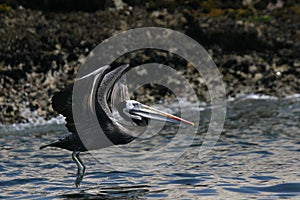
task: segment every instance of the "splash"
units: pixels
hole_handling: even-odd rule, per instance
[[[61,115],[52,118],[48,120],[47,120],[38,115],[36,111],[33,112],[28,109],[27,109],[20,114],[28,120],[28,122],[26,123],[15,123],[8,125],[1,125],[0,123],[0,133],[17,133],[21,132],[24,133],[45,132],[59,130],[64,130],[66,129],[64,125],[65,123],[65,117]]]

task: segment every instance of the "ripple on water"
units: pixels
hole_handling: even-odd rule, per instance
[[[86,154],[82,154],[82,158],[87,167],[86,175],[80,188],[73,187],[77,170],[75,164],[72,160],[69,152],[50,148],[42,151],[38,150],[40,145],[50,142],[67,134],[63,125],[58,123],[34,126],[30,125],[13,125],[5,127],[0,127],[0,199],[127,199],[200,199],[212,199],[243,198],[262,199],[275,197],[279,198],[300,195],[299,170],[299,154],[300,136],[299,119],[300,101],[293,99],[277,100],[268,98],[257,100],[247,98],[232,101],[228,103],[228,113],[223,134],[208,156],[199,158],[198,154],[208,125],[207,121],[211,118],[210,112],[201,112],[202,121],[199,125],[199,131],[193,144],[178,161],[179,162],[156,171],[147,172],[141,168],[130,171],[118,171],[114,169],[111,160],[103,161],[93,159]],[[159,136],[165,145],[171,138],[167,134]],[[113,156],[117,159],[123,155],[106,155],[101,153],[100,157]],[[151,166],[151,159],[144,161],[146,166]],[[172,128],[168,128],[171,136]]]
[[[200,190],[190,190],[187,192],[201,196],[214,196],[218,195],[218,192],[214,189],[204,189]]]
[[[259,193],[263,192],[276,193],[277,195],[281,195],[294,196],[300,195],[300,183],[282,183],[284,184],[279,184],[271,186],[261,186],[257,187],[253,186],[244,186],[237,188],[223,188],[226,190],[233,191],[231,192],[246,193]]]
[[[256,175],[252,175],[254,176],[250,176],[249,178],[253,178],[254,179],[266,181],[279,179],[279,178],[272,176],[266,176]]]

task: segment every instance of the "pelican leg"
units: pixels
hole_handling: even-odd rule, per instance
[[[76,151],[75,150],[72,154],[72,158],[76,164],[78,168],[77,175],[77,179],[76,177],[75,183],[76,187],[79,187],[80,186],[80,182],[81,182],[85,173],[85,166],[79,156],[80,152]]]

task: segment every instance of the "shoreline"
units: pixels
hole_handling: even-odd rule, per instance
[[[300,21],[300,14],[292,11],[292,7],[286,7],[274,11],[258,10],[256,14],[233,14],[224,9],[223,14],[216,16],[210,16],[214,13],[203,14],[189,8],[177,8],[172,11],[163,8],[159,9],[149,10],[139,7],[134,7],[130,10],[103,10],[90,13],[80,12],[57,13],[26,9],[13,9],[9,11],[0,12],[1,19],[0,26],[3,31],[0,34],[0,109],[0,124],[25,123],[29,121],[21,114],[28,109],[47,120],[56,115],[51,106],[50,98],[55,93],[74,80],[77,71],[90,50],[103,40],[119,32],[138,27],[149,26],[159,26],[179,31],[191,37],[204,46],[213,59],[222,75],[228,97],[240,94],[261,94],[282,97],[300,93],[300,31],[296,28]],[[201,101],[207,101],[209,96],[201,79],[184,61],[180,61],[181,67],[186,78],[190,81]],[[152,55],[142,54],[137,56],[133,55],[129,56],[129,63],[144,62],[161,57]],[[148,99],[153,102],[158,101],[159,97],[151,97],[151,87],[136,94],[145,94],[141,101]]]
[[[40,116],[35,112],[27,112],[26,114],[28,121],[26,122],[15,123],[1,124],[0,122],[0,128],[2,133],[8,133],[12,131],[17,132],[19,131],[24,132],[24,130],[28,130],[29,133],[32,127],[41,127],[55,125],[65,125],[65,117],[60,114],[47,119]],[[300,101],[300,92],[299,94],[295,94],[284,97],[280,97],[270,96],[262,94],[238,94],[237,97],[228,97],[226,100],[226,104],[233,102],[252,100],[256,101],[257,100],[274,101],[293,100]],[[199,105],[201,108],[200,112],[205,111],[205,110],[210,108],[210,105],[205,102],[198,102],[202,105]],[[169,112],[170,107],[166,108]],[[64,127],[63,128],[64,130],[68,130]],[[58,128],[57,130],[62,130]],[[162,105],[164,104],[160,104],[158,105]],[[175,113],[170,113],[173,114]]]

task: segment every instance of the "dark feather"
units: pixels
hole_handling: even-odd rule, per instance
[[[136,132],[141,133],[135,129],[130,129],[114,121],[109,105],[111,100],[111,95],[117,95],[117,97],[122,96],[122,92],[124,93],[129,92],[123,88],[119,88],[115,89],[116,93],[112,92],[115,85],[125,71],[129,69],[128,65],[112,69],[110,66],[104,66],[95,71],[76,80],[76,82],[67,86],[64,90],[55,94],[52,98],[52,106],[54,110],[63,115],[66,119],[66,126],[69,132],[73,133],[64,138],[47,145],[42,146],[41,149],[51,146],[52,147],[56,147],[73,151],[86,151],[86,150],[77,132],[74,121],[72,108],[76,109],[76,106],[84,106],[79,109],[83,114],[91,112],[95,109],[97,117],[101,127],[109,140],[110,140],[112,144],[125,144],[136,138],[131,134]],[[75,87],[79,90],[85,87],[92,91],[84,91],[87,93],[74,99],[72,95],[74,87]],[[95,105],[91,105],[89,100],[92,96],[96,97]],[[89,121],[84,122],[82,121],[82,124],[87,124],[86,128],[91,129],[93,125],[89,124]],[[91,78],[96,85],[89,85]],[[88,120],[90,119],[83,117],[82,120]],[[124,94],[124,101],[128,94]],[[78,86],[84,86],[78,88]],[[89,138],[89,135],[85,136]]]
[[[74,84],[73,83],[69,85],[65,88],[65,89],[55,94],[52,98],[52,106],[54,110],[63,115],[66,119],[66,126],[69,132],[76,133],[76,128],[74,122],[72,111],[72,98],[73,88]]]

